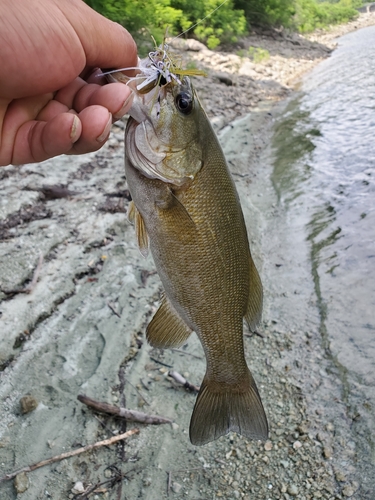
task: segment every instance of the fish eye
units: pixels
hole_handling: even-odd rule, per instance
[[[188,93],[182,92],[176,96],[175,101],[176,106],[179,111],[185,115],[186,115],[190,114],[193,108],[193,99]]]

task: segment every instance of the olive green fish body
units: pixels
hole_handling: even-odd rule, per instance
[[[149,239],[150,248],[165,291],[165,298],[146,331],[149,342],[156,347],[170,347],[182,344],[193,330],[198,334],[206,355],[207,369],[194,410],[190,427],[190,437],[193,444],[204,444],[232,430],[251,438],[266,439],[268,432],[266,418],[255,383],[246,364],[243,342],[243,317],[253,329],[260,319],[262,303],[262,285],[251,257],[246,229],[237,193],[220,146],[208,120],[189,84],[187,85],[195,108],[192,123],[182,133],[187,144],[186,155],[195,166],[192,175],[186,166],[176,183],[168,177],[166,181],[143,174],[143,168],[136,164],[136,155],[132,154],[126,158],[126,176],[137,214],[138,241]],[[140,123],[130,117],[127,128],[126,137],[127,150],[133,147],[135,132]],[[167,127],[179,126],[173,120],[173,113],[165,116],[161,111],[158,125]],[[169,103],[169,109],[179,96],[178,88],[173,91],[174,98]],[[178,130],[172,130],[169,137],[178,136]],[[163,170],[165,176],[174,175],[170,170]],[[178,159],[174,167],[177,171],[182,160]],[[183,158],[179,149],[175,156]],[[148,124],[142,133],[147,135]],[[147,240],[139,244],[147,247]],[[169,166],[174,164],[169,158]]]

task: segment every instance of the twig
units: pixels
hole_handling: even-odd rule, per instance
[[[126,382],[130,384],[137,393],[143,400],[146,403],[144,404],[150,405],[150,404],[145,398],[142,394],[130,381],[126,379]]]
[[[186,351],[179,349],[175,348],[171,348],[173,349],[169,349],[175,352],[181,353],[187,355],[189,355],[197,359],[202,359],[202,357],[196,355]]]
[[[258,331],[255,331],[251,333],[245,333],[243,334],[247,337],[253,337],[254,334],[259,336],[261,338],[265,338],[265,335]]]
[[[150,359],[155,362],[161,365],[169,368],[173,368],[173,366],[171,365],[169,365],[155,358],[150,356]]]
[[[171,487],[172,477],[172,471],[168,471],[167,473],[168,477],[167,484],[167,496],[169,496]]]
[[[32,292],[36,285],[39,277],[43,262],[44,258],[43,259],[43,254],[40,254],[38,261],[37,267],[35,269],[32,280],[31,281],[27,286],[13,289],[7,290],[2,289],[1,291],[6,294],[9,295],[13,295],[19,293],[26,293],[28,294]]]
[[[11,479],[15,477],[19,474],[25,472],[30,472],[47,465],[60,461],[64,459],[69,458],[94,449],[104,446],[108,446],[122,440],[126,439],[131,436],[139,433],[139,429],[135,428],[130,430],[123,434],[118,435],[102,441],[97,442],[91,445],[88,445],[72,451],[64,453],[36,463],[32,465],[24,467],[13,472],[9,473],[4,476],[0,478],[0,483]]]
[[[192,384],[179,373],[175,371],[169,371],[168,375],[172,378],[177,382],[182,385],[187,389],[193,392],[199,392],[200,389],[201,388]]]
[[[84,395],[79,395],[76,399],[99,412],[116,415],[124,418],[127,420],[147,424],[159,425],[160,424],[173,423],[173,420],[168,418],[156,415],[148,415],[142,412],[137,411],[133,410],[129,410],[125,408],[121,408],[107,403],[97,401]]]
[[[113,305],[109,302],[108,301],[107,305],[111,310],[117,317],[121,318],[121,316],[115,309]]]

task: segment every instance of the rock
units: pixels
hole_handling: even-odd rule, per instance
[[[188,51],[193,51],[197,52],[202,50],[206,50],[207,48],[204,44],[196,40],[192,39],[187,39],[186,42],[186,46]]]
[[[228,74],[224,73],[216,73],[214,76],[216,79],[228,86],[232,86],[234,85],[233,80]]]
[[[19,493],[23,493],[27,490],[29,486],[29,482],[27,474],[24,472],[22,472],[15,477],[14,482],[14,486],[18,494]]]
[[[268,440],[264,445],[265,452],[266,451],[271,451],[273,447],[273,446],[272,442]]]
[[[335,475],[337,481],[341,482],[345,482],[347,478],[346,479],[346,475],[343,472],[339,471],[337,471]]]
[[[21,412],[22,414],[26,414],[36,409],[38,405],[38,401],[33,397],[30,395],[26,395],[20,399]]]
[[[333,452],[332,448],[328,446],[324,446],[323,450],[323,454],[326,459],[328,459],[332,458]]]
[[[355,491],[355,489],[351,486],[348,485],[343,488],[342,493],[345,497],[352,497],[354,495]]]
[[[297,496],[299,492],[298,487],[294,484],[290,484],[288,487],[287,491],[289,495],[293,496]]]
[[[301,442],[297,440],[297,442],[296,440],[293,444],[293,449],[297,450],[298,449],[302,447],[302,443]]]
[[[179,493],[181,491],[182,487],[182,485],[176,482],[173,482],[172,485],[172,489],[175,493]]]
[[[85,489],[83,483],[80,481],[77,481],[71,491],[74,495],[84,493]]]

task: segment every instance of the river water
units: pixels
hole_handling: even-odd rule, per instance
[[[297,236],[302,232],[310,252],[311,278],[315,291],[322,345],[339,373],[344,397],[357,413],[353,430],[357,444],[370,455],[367,462],[374,467],[375,391],[375,26],[346,35],[338,40],[338,47],[329,58],[317,66],[304,80],[300,90],[277,121],[273,143],[274,161],[272,180],[281,205],[285,208],[289,218],[289,231]],[[367,480],[375,473],[367,471]]]

